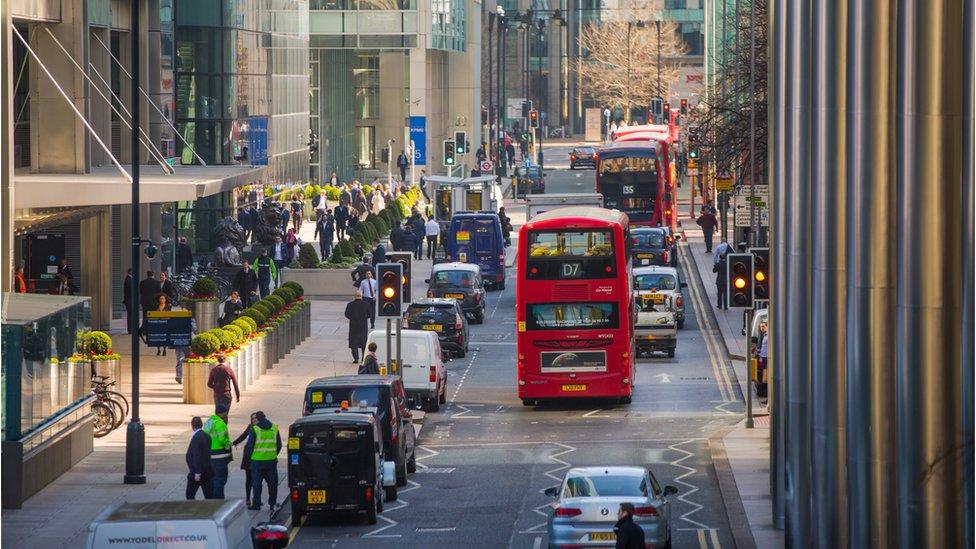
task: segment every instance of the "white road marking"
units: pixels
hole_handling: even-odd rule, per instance
[[[718,536],[717,529],[710,530],[710,535],[714,549],[721,549],[721,545]]]
[[[682,445],[698,441],[695,439],[690,439],[682,442],[670,445],[669,449],[685,454],[684,456],[671,462],[670,465],[681,468],[686,470],[686,472],[674,478],[674,482],[679,483],[691,489],[686,493],[679,492],[677,499],[692,507],[693,508],[680,516],[681,519],[699,528],[709,529],[710,527],[688,517],[702,509],[702,505],[688,499],[687,497],[700,490],[697,486],[688,482],[682,480],[698,471],[694,468],[681,463],[695,454],[679,447]]]
[[[671,378],[668,374],[664,373],[659,373],[661,374],[657,374],[653,377],[658,378],[659,378],[659,382],[662,383],[671,383]]]
[[[402,509],[408,506],[409,502],[401,497],[404,494],[420,488],[421,484],[409,479],[407,488],[398,490],[398,499],[395,501],[400,505],[385,508],[383,513],[376,516],[389,524],[373,530],[362,535],[362,538],[398,538],[403,536],[400,534],[380,534],[382,532],[400,524],[400,523],[385,516],[390,512]],[[436,451],[422,446],[417,446],[416,448],[430,453],[424,456],[420,456],[416,457],[417,469],[427,469],[428,467],[421,461],[440,454]]]
[[[533,542],[533,549],[541,549],[542,539],[541,537],[536,537]]]
[[[480,419],[482,416],[470,415],[466,415],[473,411],[467,406],[455,404],[456,407],[462,409],[462,411],[451,415],[451,419]],[[469,406],[475,406],[473,407],[484,406],[481,404],[469,404]]]
[[[571,464],[558,458],[561,456],[576,451],[575,447],[559,442],[552,443],[553,444],[563,448],[563,450],[549,455],[548,459],[560,465],[550,470],[545,472],[544,475],[554,480],[557,484],[561,483],[563,479],[554,473],[570,468]],[[546,528],[549,515],[548,511],[552,506],[551,502],[533,508],[534,512],[544,517],[546,521],[519,532],[519,534],[538,534],[540,528]],[[544,494],[545,488],[539,490],[539,493]]]
[[[455,531],[457,527],[418,527],[415,531],[419,533],[428,533],[447,532],[451,532]]]
[[[610,418],[614,416],[604,415],[594,415],[601,411],[603,410],[601,409],[597,409],[586,413],[581,417],[592,418]]]

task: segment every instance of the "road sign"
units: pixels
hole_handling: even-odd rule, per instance
[[[486,173],[490,174],[493,170],[494,166],[492,162],[487,160],[485,160],[480,163],[480,170],[482,173]]]
[[[732,175],[728,172],[721,172],[716,175],[715,185],[716,191],[728,191],[732,190],[733,186],[733,179]]]
[[[734,224],[738,227],[748,227],[752,225],[750,221],[750,211],[753,211],[750,205],[751,202],[754,206],[756,224],[763,227],[768,227],[768,212],[769,190],[768,185],[755,185],[754,190],[747,185],[743,185],[735,191],[734,202]],[[752,198],[754,192],[755,199]]]

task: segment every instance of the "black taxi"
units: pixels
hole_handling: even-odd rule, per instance
[[[395,463],[383,461],[382,429],[377,423],[376,408],[355,408],[351,410],[345,405],[335,410],[323,409],[297,420],[288,429],[288,476],[293,524],[301,524],[301,518],[311,513],[349,512],[364,513],[369,524],[377,523],[377,513],[382,512],[384,487],[395,486]]]

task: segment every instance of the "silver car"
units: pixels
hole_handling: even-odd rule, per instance
[[[634,286],[635,291],[643,292],[645,291],[664,294],[672,298],[672,308],[676,317],[678,329],[684,329],[685,311],[684,299],[681,290],[687,287],[687,283],[681,282],[677,271],[674,267],[662,266],[648,266],[633,268]]]
[[[616,542],[615,526],[620,503],[631,502],[635,508],[634,522],[644,530],[646,547],[671,548],[669,496],[677,493],[677,488],[671,486],[661,487],[652,473],[646,468],[634,466],[611,466],[607,467],[583,467],[571,468],[560,486],[547,489],[544,493],[552,497],[558,497],[548,521],[549,546],[553,548],[570,547],[614,547]]]

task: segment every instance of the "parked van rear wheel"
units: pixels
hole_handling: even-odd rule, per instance
[[[390,502],[397,500],[397,487],[395,486],[384,487],[385,497],[385,501]]]

